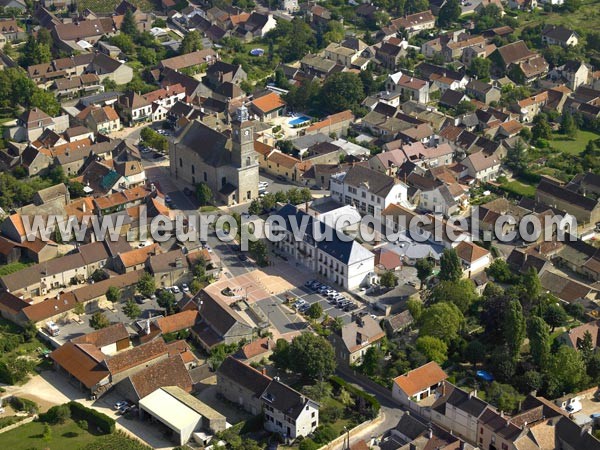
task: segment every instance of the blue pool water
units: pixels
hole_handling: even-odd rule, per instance
[[[293,126],[302,124],[303,123],[310,121],[310,118],[306,116],[300,116],[292,119],[288,122],[288,124]]]

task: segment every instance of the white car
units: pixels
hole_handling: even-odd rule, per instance
[[[265,188],[270,185],[269,184],[269,183],[265,181],[260,181],[258,184],[259,188]]]
[[[175,286],[172,286],[171,289],[172,292],[176,294],[180,293],[180,291],[179,287]]]
[[[181,287],[182,291],[186,293],[190,292],[190,290],[189,286],[185,283],[183,283]]]

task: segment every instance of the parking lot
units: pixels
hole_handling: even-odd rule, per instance
[[[329,303],[326,296],[322,295],[307,287],[302,286],[257,302],[256,303],[268,318],[272,326],[276,328],[278,332],[282,334],[305,329],[307,325],[303,315],[293,310],[293,305],[285,306],[286,296],[292,296],[296,299],[302,299],[310,305],[318,302],[321,306],[324,313],[334,318],[340,318],[346,324],[351,322],[353,314],[366,312],[371,313],[363,304],[351,298],[346,294],[347,298],[357,304],[358,308],[353,311],[345,311]]]

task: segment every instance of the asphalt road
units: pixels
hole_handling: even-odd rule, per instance
[[[291,311],[287,308],[283,306],[283,300],[277,296],[273,296],[273,297],[259,301],[255,303],[264,313],[273,327],[277,329],[279,333],[283,334],[295,331],[300,331],[305,330],[308,326],[307,322],[302,319],[299,315]]]

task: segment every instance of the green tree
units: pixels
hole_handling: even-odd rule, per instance
[[[366,375],[372,376],[376,374],[381,364],[383,358],[383,354],[379,348],[375,346],[371,346],[366,351],[361,364],[361,369]]]
[[[26,104],[32,107],[36,107],[44,111],[51,116],[56,116],[60,111],[60,105],[56,99],[55,95],[51,92],[46,91],[39,89],[35,89],[31,96]]]
[[[443,301],[453,302],[459,309],[462,313],[466,312],[470,305],[478,299],[478,295],[475,289],[475,286],[472,280],[468,279],[461,279],[456,281],[442,281],[433,288],[429,300],[435,303]]]
[[[15,53],[14,49],[10,41],[7,41],[3,48],[4,53],[9,57],[14,59]]]
[[[135,44],[131,36],[127,34],[121,33],[111,37],[109,41],[113,45],[118,47],[124,53],[129,56],[133,55],[135,51]]]
[[[571,113],[566,109],[564,109],[561,120],[560,129],[560,133],[564,134],[571,138],[575,137],[577,130],[577,126],[575,122]]]
[[[430,360],[434,361],[441,365],[447,360],[448,354],[448,347],[446,343],[440,339],[432,336],[420,336],[416,341],[416,348],[422,353]]]
[[[106,299],[114,303],[115,302],[119,302],[121,298],[121,290],[118,288],[114,286],[110,286],[106,292]]]
[[[200,183],[196,185],[196,195],[199,202],[201,206],[205,206],[211,203],[213,199],[213,193],[210,187],[205,183]]]
[[[551,340],[549,327],[543,319],[537,316],[532,316],[528,322],[528,335],[531,355],[533,360],[538,367],[543,368],[547,361],[550,352]]]
[[[555,328],[561,326],[565,323],[567,319],[567,315],[564,309],[560,304],[556,303],[552,303],[546,307],[543,316],[544,320],[551,326],[551,332],[554,332]]]
[[[438,19],[438,27],[448,27],[457,22],[461,15],[461,8],[459,0],[448,0],[440,9]]]
[[[514,387],[509,384],[503,384],[493,381],[487,391],[487,397],[488,401],[498,408],[501,411],[511,413],[517,410],[519,403],[522,399],[522,396],[518,393]]]
[[[268,266],[268,253],[266,243],[262,240],[257,240],[249,243],[249,251],[252,256],[256,262],[260,267]]]
[[[478,78],[479,79],[486,79],[490,77],[491,60],[487,58],[480,58],[478,57],[473,59],[469,67],[469,71],[470,75]]]
[[[180,46],[180,54],[186,54],[194,52],[203,48],[202,41],[202,37],[199,31],[194,30],[185,34]]]
[[[52,56],[49,45],[41,42],[32,35],[30,34],[25,44],[22,48],[22,52],[21,64],[23,67],[27,67],[31,65],[46,63],[51,62]]]
[[[124,15],[120,30],[121,32],[134,38],[138,35],[138,31],[134,16],[131,10],[128,8]]]
[[[149,273],[145,272],[140,278],[140,279],[137,283],[136,287],[138,292],[145,297],[149,297],[155,293],[156,287],[155,281],[153,277]]]
[[[525,321],[521,305],[518,300],[512,300],[508,305],[508,307],[504,314],[504,323],[503,327],[504,333],[504,340],[513,358],[518,356],[525,337],[526,330]]]
[[[544,139],[547,140],[551,139],[552,135],[552,130],[545,117],[539,115],[534,118],[534,124],[532,128],[532,138],[536,141],[540,139]]]
[[[330,20],[327,26],[327,31],[324,35],[324,39],[327,44],[333,42],[341,42],[344,38],[345,32],[343,24],[335,20]]]
[[[139,306],[131,299],[130,300],[129,298],[123,307],[123,311],[127,317],[133,320],[137,318],[141,315],[141,310]]]
[[[423,304],[421,300],[413,299],[412,298],[408,300],[407,304],[407,308],[412,316],[414,320],[418,322],[420,320],[423,310]]]
[[[152,66],[156,65],[157,61],[157,56],[156,51],[152,48],[140,47],[137,52],[139,61],[145,66]]]
[[[321,108],[328,113],[335,113],[349,109],[355,109],[361,103],[364,98],[364,92],[363,85],[359,76],[351,72],[339,72],[328,77],[323,85],[321,92]]]
[[[80,198],[85,196],[86,194],[84,190],[84,186],[81,182],[77,181],[69,181],[68,184],[68,188],[71,199],[75,199]]]
[[[290,361],[291,357],[290,352],[290,345],[288,341],[281,338],[276,341],[275,346],[273,353],[270,358],[275,364],[278,368],[283,369],[288,369],[291,365]]]
[[[359,77],[362,83],[365,95],[371,95],[377,91],[377,82],[374,77],[373,71],[369,68],[360,72]]]
[[[31,342],[36,336],[38,331],[36,326],[34,322],[30,320],[29,320],[24,324],[23,329],[23,335],[26,342]]]
[[[552,398],[556,397],[565,393],[575,392],[580,388],[580,384],[585,374],[585,364],[582,357],[577,350],[566,346],[560,346],[556,352],[550,355],[548,364],[545,371],[547,382],[547,394]]]
[[[387,270],[389,271],[384,272],[380,277],[380,285],[386,288],[392,288],[396,286],[398,281],[398,277],[395,275],[393,271]]]
[[[434,265],[433,261],[429,258],[422,258],[417,261],[415,265],[417,272],[417,276],[420,281],[420,289],[422,289],[425,282],[432,274],[433,272]]]
[[[48,443],[52,440],[52,432],[51,428],[48,424],[44,424],[43,432],[42,437],[45,442]]]
[[[496,258],[489,267],[485,270],[487,275],[492,278],[496,281],[502,283],[506,283],[510,284],[515,281],[515,277],[508,264],[505,259],[500,258]]]
[[[440,271],[439,276],[440,280],[445,281],[457,281],[461,279],[463,274],[462,266],[455,249],[445,249],[440,259]]]
[[[323,309],[321,305],[317,302],[310,305],[309,309],[307,310],[307,314],[309,317],[313,319],[317,319],[321,317],[323,313]]]
[[[586,364],[592,359],[594,352],[595,345],[594,345],[592,336],[590,332],[586,330],[582,339],[577,343],[577,347],[583,359]]]
[[[43,416],[43,420],[51,424],[62,424],[71,418],[71,413],[70,408],[68,404],[63,404],[51,407]]]
[[[471,340],[465,349],[464,355],[466,359],[473,364],[473,369],[475,370],[477,363],[480,363],[484,361],[486,353],[486,349],[485,345],[478,340]]]
[[[108,327],[110,323],[108,319],[103,313],[98,311],[99,312],[94,313],[89,320],[89,325],[96,330],[97,330]]]
[[[166,310],[167,315],[171,315],[175,312],[176,298],[174,294],[162,288],[157,295],[157,302],[160,307]]]
[[[470,101],[466,100],[463,100],[457,105],[456,110],[456,114],[458,115],[462,115],[470,112],[474,112],[476,110],[476,106]]]
[[[303,375],[306,379],[314,379],[321,380],[327,377],[333,373],[336,367],[335,356],[333,348],[329,342],[324,337],[305,332],[294,338],[290,345],[289,354],[294,356],[289,362],[292,370]]]
[[[80,302],[77,302],[74,307],[73,312],[78,315],[84,315],[85,313],[85,307],[84,303]]]
[[[420,319],[421,325],[419,336],[433,336],[438,338],[448,344],[456,339],[463,324],[464,318],[461,312],[453,303],[445,302],[441,302],[433,305],[425,310],[422,314]]]
[[[250,204],[248,210],[249,214],[254,215],[258,215],[262,213],[263,209],[261,203],[258,199],[253,199]]]

